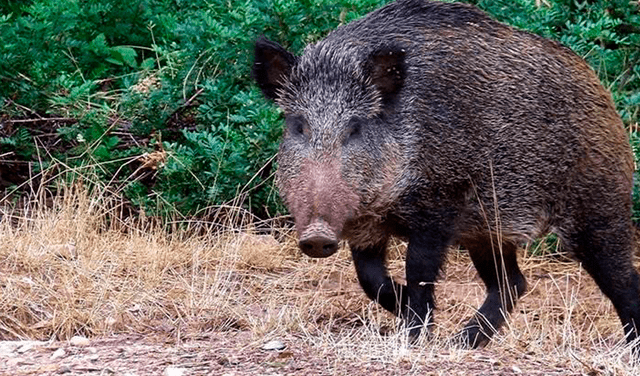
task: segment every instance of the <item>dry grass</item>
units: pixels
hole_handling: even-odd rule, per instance
[[[45,206],[40,199],[17,210],[3,209],[0,229],[0,339],[66,339],[74,335],[103,336],[115,333],[161,333],[180,338],[208,332],[245,331],[256,340],[294,336],[322,355],[335,357],[337,362],[377,362],[381,364],[405,364],[409,370],[444,361],[462,365],[470,362],[494,362],[496,358],[509,359],[526,375],[526,366],[565,370],[567,374],[620,375],[640,373],[622,339],[623,334],[612,306],[577,264],[525,255],[520,264],[531,288],[522,300],[506,326],[485,350],[469,351],[457,348],[451,339],[484,299],[484,289],[465,253],[452,250],[445,277],[436,287],[439,307],[431,339],[422,338],[417,346],[409,346],[395,318],[368,301],[358,286],[347,249],[328,259],[316,260],[300,256],[290,230],[274,228],[266,235],[257,235],[240,210],[225,209],[223,226],[206,223],[181,223],[168,231],[148,220],[124,221],[118,213],[119,201],[102,194],[90,194],[80,186],[74,186]],[[391,252],[390,269],[400,277],[404,244],[399,242]]]

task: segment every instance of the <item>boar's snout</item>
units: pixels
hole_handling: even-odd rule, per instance
[[[300,164],[299,173],[293,174],[288,170],[281,168],[289,159],[279,155],[281,165],[280,176],[280,190],[291,213],[295,219],[295,226],[299,236],[299,247],[303,253],[311,257],[321,258],[330,256],[338,251],[338,242],[345,225],[355,214],[359,203],[359,197],[354,189],[344,178],[342,174],[342,164],[338,158],[331,156],[324,155],[316,159],[303,159]]]
[[[338,249],[338,240],[336,234],[331,229],[325,221],[316,221],[309,225],[300,235],[298,244],[302,252],[311,257],[318,258],[323,258],[328,257],[335,253]]]

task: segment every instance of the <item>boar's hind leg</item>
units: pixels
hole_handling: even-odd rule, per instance
[[[406,304],[407,300],[407,292],[405,286],[398,284],[389,276],[385,264],[387,242],[380,245],[368,248],[360,249],[356,247],[351,247],[352,256],[360,284],[368,297],[377,302],[385,309],[397,315],[402,311]]]
[[[586,220],[579,230],[574,232],[568,236],[561,238],[566,250],[573,253],[582,264],[583,268],[591,275],[601,290],[612,302],[618,314],[629,342],[637,338],[640,327],[640,299],[639,276],[632,263],[633,252],[631,226],[627,218],[605,218],[597,215]]]
[[[526,292],[526,281],[517,264],[517,247],[514,243],[505,242],[501,244],[496,241],[492,243],[489,237],[463,243],[463,247],[467,249],[476,269],[486,286],[487,294],[485,301],[474,316],[465,327],[462,333],[462,340],[464,344],[474,348],[484,346],[505,321],[505,315],[511,311],[515,305],[518,298]]]

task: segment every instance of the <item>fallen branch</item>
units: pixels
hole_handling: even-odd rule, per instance
[[[51,122],[55,122],[74,123],[78,120],[74,118],[70,118],[58,117],[56,118],[46,118],[30,119],[8,120],[3,120],[2,123],[14,124],[27,123],[32,123]]]

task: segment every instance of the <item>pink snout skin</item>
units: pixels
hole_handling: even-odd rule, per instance
[[[305,159],[301,161],[299,173],[280,180],[281,184],[280,190],[289,210],[295,219],[297,229],[299,236],[299,246],[303,253],[311,257],[321,258],[330,256],[338,250],[338,241],[345,224],[355,213],[360,201],[355,189],[342,176],[342,165],[340,159],[335,156],[324,155],[314,159]]]

